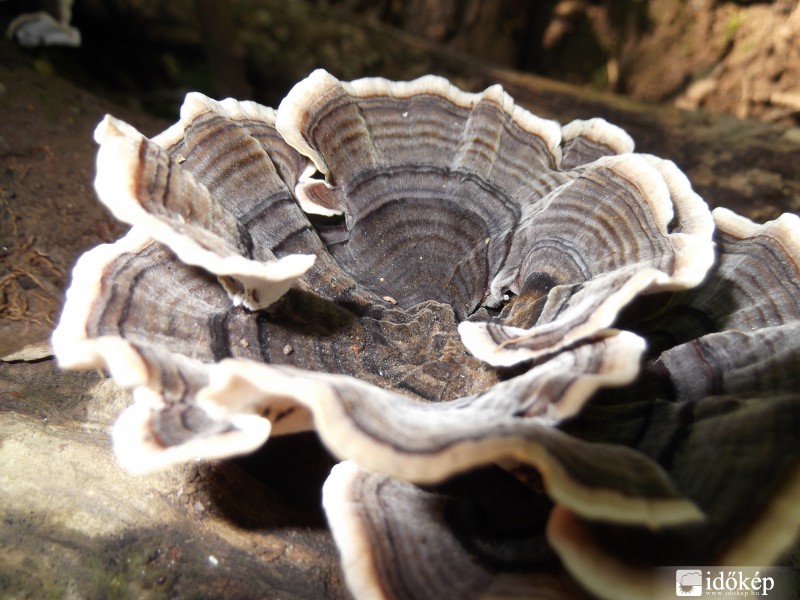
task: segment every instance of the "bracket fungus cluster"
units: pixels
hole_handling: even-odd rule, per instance
[[[761,226],[721,208],[711,213],[673,162],[635,153],[629,135],[599,118],[560,125],[522,110],[498,85],[472,95],[433,75],[402,83],[370,78],[344,83],[319,70],[295,86],[275,111],[251,102],[187,95],[179,122],[151,140],[110,115],[98,127],[97,192],[102,202],[132,229],[120,241],[90,250],[78,261],[53,343],[63,368],[105,368],[135,399],[113,428],[114,450],[125,467],[140,472],[200,458],[221,458],[253,451],[271,436],[313,430],[340,460],[324,487],[322,501],[355,598],[517,597],[535,593],[557,597],[647,598],[656,594],[658,565],[771,564],[797,539],[800,508],[800,221],[791,214]]]

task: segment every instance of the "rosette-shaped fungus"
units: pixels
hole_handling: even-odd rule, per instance
[[[117,457],[133,472],[197,458],[220,458],[252,451],[271,436],[313,429],[342,463],[335,467],[324,489],[324,504],[351,591],[359,598],[509,597],[533,588],[563,597],[585,597],[567,572],[593,593],[607,597],[636,596],[653,584],[652,567],[703,558],[703,565],[740,556],[752,539],[798,515],[785,499],[798,496],[798,342],[800,235],[794,216],[761,227],[723,211],[717,212],[717,265],[712,215],[675,164],[635,152],[628,134],[598,118],[561,126],[520,109],[498,85],[471,95],[432,75],[405,84],[370,78],[346,84],[319,70],[294,87],[276,111],[251,103],[188,95],[178,123],[151,140],[110,116],[98,126],[97,194],[117,217],[133,226],[123,240],[91,250],[79,260],[53,342],[61,365],[68,368],[105,367],[119,383],[133,389],[134,403],[120,416],[113,434]],[[627,539],[672,549],[626,564]],[[763,558],[770,561],[795,538],[786,528]],[[723,491],[720,479],[743,473],[741,485]],[[745,519],[737,507],[756,505]],[[702,543],[685,543],[698,530]]]

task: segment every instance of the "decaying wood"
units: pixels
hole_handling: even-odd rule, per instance
[[[146,478],[132,478],[117,466],[109,448],[109,425],[130,398],[98,373],[63,373],[39,354],[34,362],[0,362],[0,557],[0,595],[15,597],[217,597],[346,598],[336,553],[319,506],[319,488],[333,461],[311,436],[288,450],[277,441],[253,457],[234,462],[178,468]],[[642,105],[526,75],[497,70],[404,35],[360,23],[352,24],[364,36],[392,46],[396,55],[413,54],[474,91],[498,82],[520,103],[540,115],[561,120],[602,116],[626,129],[637,142],[637,149],[674,160],[689,176],[699,193],[713,206],[724,205],[761,221],[785,211],[800,211],[800,132],[732,118]],[[87,130],[70,130],[69,118],[96,123],[109,106],[65,83],[37,73],[18,57],[0,68],[4,90],[0,96],[0,192],[4,207],[22,220],[43,219],[43,190],[58,206],[69,206],[69,218],[86,214],[96,232],[95,240],[84,231],[76,243],[55,224],[39,233],[35,246],[52,259],[54,268],[68,270],[76,253],[107,236],[108,221],[97,210],[90,188],[90,165],[95,149]],[[4,356],[46,336],[48,327],[1,324],[0,341]],[[85,136],[58,159],[72,165],[72,169],[53,171],[50,148],[75,135]],[[14,239],[1,240],[0,279],[11,264],[6,248],[13,248]],[[18,132],[33,119],[41,138],[31,141]],[[13,233],[3,212],[0,228],[4,235]]]

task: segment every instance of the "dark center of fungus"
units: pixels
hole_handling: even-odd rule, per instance
[[[345,193],[352,223],[345,236],[327,246],[344,270],[366,288],[406,309],[430,300],[450,305],[457,318],[463,320],[480,306],[486,297],[490,281],[501,266],[517,215],[500,190],[468,173],[429,168],[419,165],[400,168],[381,168],[347,187]]]

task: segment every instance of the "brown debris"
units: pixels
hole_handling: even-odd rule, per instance
[[[50,325],[54,324],[54,315],[59,306],[54,293],[54,287],[45,283],[46,278],[61,280],[64,273],[51,259],[48,254],[38,248],[36,238],[30,237],[20,242],[15,242],[6,251],[7,264],[0,269],[0,317],[14,321],[28,321],[41,324],[42,320]],[[3,205],[11,216],[16,228],[16,217],[9,207]]]

